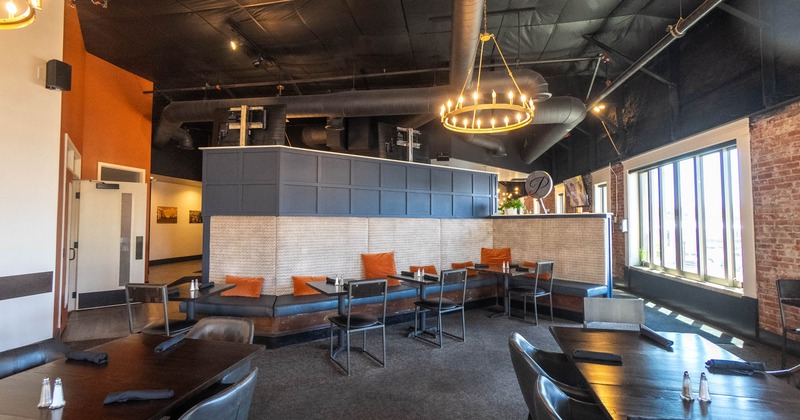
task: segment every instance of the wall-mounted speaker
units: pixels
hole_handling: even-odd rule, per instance
[[[56,89],[64,91],[71,91],[71,65],[55,59],[51,59],[46,64],[46,76],[45,87],[49,89]]]

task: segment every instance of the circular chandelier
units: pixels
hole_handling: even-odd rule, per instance
[[[449,99],[441,107],[440,116],[443,126],[452,131],[470,134],[482,134],[506,132],[527,126],[532,121],[534,114],[534,100],[523,93],[519,87],[494,35],[487,32],[486,27],[486,7],[484,3],[484,30],[480,37],[478,74],[475,89],[469,99],[464,97],[465,91],[471,79],[472,69],[468,73],[458,98],[454,101]],[[513,85],[513,89],[508,91],[504,98],[498,97],[497,91],[491,90],[491,101],[487,94],[480,91],[483,59],[484,44],[490,40],[493,41]]]
[[[0,29],[15,29],[27,26],[35,20],[35,14],[36,10],[42,10],[42,0],[0,0]]]

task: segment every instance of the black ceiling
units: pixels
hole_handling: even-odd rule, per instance
[[[284,95],[305,95],[340,91],[442,85],[448,83],[452,5],[450,1],[420,0],[109,0],[107,9],[82,0],[76,3],[87,52],[154,82],[155,89],[168,100],[265,96],[277,95],[277,84],[285,85]],[[666,27],[694,10],[702,0],[487,0],[488,30],[496,35],[509,64],[528,67],[544,75],[554,96],[569,95],[584,99],[600,53],[606,53],[613,61],[600,65],[598,74],[602,80],[629,67],[618,53],[636,59],[664,36]],[[240,41],[243,47],[233,52],[228,45],[231,38]],[[500,60],[496,51],[487,51],[483,60]],[[617,52],[605,50],[584,36],[588,35]],[[259,67],[253,65],[260,55],[265,60]],[[599,82],[594,89],[595,94],[604,86]],[[557,63],[540,63],[547,60],[565,60]]]

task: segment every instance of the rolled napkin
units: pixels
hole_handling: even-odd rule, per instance
[[[671,340],[667,339],[645,325],[640,323],[640,335],[641,335],[665,347],[671,347],[675,343]]]
[[[509,267],[511,269],[515,269],[519,267],[519,264],[510,264]]]
[[[108,360],[108,354],[104,352],[81,351],[74,350],[66,352],[66,358],[70,360],[81,361],[86,361],[97,364],[107,364]]]
[[[107,395],[104,401],[104,404],[109,404],[130,401],[142,401],[164,399],[168,399],[174,397],[174,391],[169,389],[159,389],[157,390],[132,390],[116,392],[112,392]]]
[[[201,290],[215,286],[215,283],[211,281],[207,281],[209,282],[201,282],[199,285],[199,289]]]
[[[414,277],[415,275],[415,274],[409,271],[402,271],[399,273],[403,276],[410,277]]]
[[[584,361],[588,361],[609,363],[622,364],[622,357],[619,355],[611,353],[599,352],[577,349],[573,350],[573,359],[580,359]]]
[[[186,338],[186,333],[182,333],[175,336],[159,344],[155,348],[155,352],[159,353],[167,350],[175,346]]]
[[[487,268],[490,266],[487,264],[474,264],[474,267],[477,269],[483,268]]]
[[[433,280],[435,281],[439,279],[439,277],[435,275],[428,274],[424,274],[423,277],[426,280]]]
[[[706,360],[706,366],[709,370],[713,370],[718,372],[725,371],[747,375],[751,375],[756,372],[763,372],[766,370],[764,362],[750,362],[715,359]]]
[[[335,285],[336,284],[336,280],[334,278],[326,277],[326,283],[331,285]]]
[[[516,271],[521,272],[529,272],[530,270],[530,268],[526,267],[515,267]]]

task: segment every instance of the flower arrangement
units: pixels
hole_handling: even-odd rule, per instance
[[[509,199],[502,203],[499,207],[499,209],[505,211],[509,209],[515,209],[518,211],[522,209],[523,205],[522,201],[518,198],[514,199]]]

